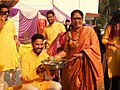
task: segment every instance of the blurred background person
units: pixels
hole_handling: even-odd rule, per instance
[[[97,35],[99,42],[101,55],[101,62],[103,63],[104,58],[103,57],[103,56],[105,52],[105,46],[102,42],[102,37],[100,29],[98,26],[95,26],[93,27]]]
[[[3,3],[1,4],[0,5],[0,90],[3,90],[4,80],[4,72],[8,70],[10,70],[10,77],[11,85],[14,85],[16,81],[15,78],[15,73],[16,69],[18,66],[18,61],[20,57],[20,56],[17,51],[16,46],[16,45],[20,45],[20,43],[17,39],[17,35],[14,23],[13,22],[9,17],[8,19],[9,14],[9,10],[8,6]]]
[[[65,22],[64,26],[65,26],[66,31],[69,31],[70,20],[66,19]]]
[[[54,41],[58,34],[62,32],[66,32],[66,30],[63,24],[59,22],[56,22],[55,19],[55,15],[53,11],[51,10],[49,10],[46,15],[47,20],[49,24],[49,25],[44,28],[43,34],[44,38],[45,36],[46,42],[48,46],[47,48],[51,46],[52,42]]]
[[[106,45],[106,57],[107,63],[105,75],[105,86],[106,90],[109,90],[110,84],[111,81],[112,85],[111,83],[112,87],[112,90],[120,90],[119,87],[120,71],[120,10],[118,10],[115,12],[114,13],[110,21],[107,25],[105,29],[105,32],[102,38],[102,42]]]

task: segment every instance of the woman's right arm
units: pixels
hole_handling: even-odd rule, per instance
[[[111,29],[110,26],[107,26],[105,30],[105,32],[102,38],[102,40],[103,44],[108,45],[115,46],[116,48],[120,50],[120,45],[109,41],[109,39],[108,41]]]
[[[65,57],[66,56],[66,52],[65,51],[61,51],[61,52],[55,55],[55,57],[60,56],[61,57]]]
[[[120,45],[115,43],[112,45],[114,46],[118,49],[120,50]]]
[[[104,35],[103,35],[102,39],[102,43],[105,45],[112,45],[112,47],[114,43],[109,41],[109,37],[111,29],[110,25],[106,26]]]

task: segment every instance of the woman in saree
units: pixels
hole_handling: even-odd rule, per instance
[[[66,40],[65,43],[64,48],[62,51],[55,55],[55,57],[58,56],[66,58],[67,62],[63,69],[62,76],[61,85],[62,83],[63,90],[104,90],[104,80],[102,67],[101,60],[100,50],[99,43],[97,36],[93,28],[89,26],[83,26],[83,15],[82,11],[78,10],[74,10],[71,14],[71,20],[72,24],[74,27],[71,31],[67,32],[65,39]]]

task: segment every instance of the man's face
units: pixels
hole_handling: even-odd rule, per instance
[[[74,13],[74,14],[71,20],[72,22],[72,26],[73,24],[74,28],[80,28],[81,27],[83,23],[83,19],[81,15],[78,13]]]
[[[6,21],[9,15],[9,10],[6,8],[2,8],[0,12],[0,16],[4,16],[2,17],[6,18]]]
[[[64,24],[69,25],[70,25],[70,22],[67,22]]]
[[[43,41],[42,39],[37,39],[32,43],[33,49],[33,50],[38,56],[42,51],[44,46]]]
[[[51,24],[54,22],[55,18],[55,16],[51,14],[49,14],[47,15],[47,19],[50,25]]]

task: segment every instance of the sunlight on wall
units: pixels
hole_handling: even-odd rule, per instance
[[[25,5],[47,5],[52,4],[52,0],[21,0],[19,1],[24,2]]]

